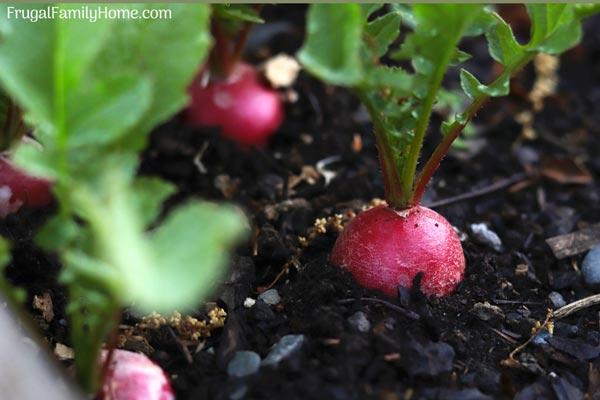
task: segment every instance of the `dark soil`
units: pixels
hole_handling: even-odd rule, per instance
[[[232,260],[232,273],[223,290],[212,298],[228,312],[226,326],[212,332],[201,350],[195,352],[198,342],[183,351],[177,338],[157,332],[148,336],[153,358],[170,373],[178,399],[480,399],[556,399],[600,398],[600,335],[598,307],[590,307],[554,323],[554,335],[517,353],[512,367],[502,363],[516,347],[528,340],[537,321],[544,322],[548,308],[555,308],[548,295],[556,291],[569,303],[595,293],[594,288],[586,287],[579,271],[583,254],[558,261],[545,241],[549,237],[574,231],[600,221],[600,128],[600,19],[588,21],[582,44],[561,57],[558,90],[544,101],[544,109],[534,115],[535,138],[524,139],[516,114],[532,109],[527,97],[536,76],[531,66],[513,81],[513,95],[492,101],[477,117],[471,153],[453,151],[444,161],[425,197],[426,205],[512,178],[514,184],[492,193],[436,207],[464,236],[463,245],[467,262],[466,277],[455,293],[442,299],[426,298],[417,290],[400,290],[398,299],[359,287],[348,273],[327,263],[337,232],[329,228],[326,234],[314,234],[314,220],[361,209],[373,199],[384,197],[372,131],[364,110],[347,90],[326,86],[302,73],[293,88],[298,93],[298,101],[287,106],[287,120],[266,149],[241,149],[209,129],[191,128],[177,117],[154,132],[141,168],[142,175],[158,175],[176,184],[180,190],[167,207],[191,197],[234,202],[245,210],[255,228],[253,239],[239,248]],[[32,310],[50,343],[68,343],[64,291],[56,283],[57,261],[34,247],[30,234],[44,219],[36,214],[23,214],[6,219],[1,230],[16,242],[9,274],[12,281],[26,288],[29,295],[51,293],[56,316],[51,323],[43,323],[38,311]],[[281,51],[293,54],[302,43],[304,6],[267,6],[264,17],[277,24],[256,29],[249,56],[254,62]],[[277,366],[262,366],[257,373],[240,379],[229,376],[226,368],[237,350],[252,350],[264,358],[284,334],[305,335],[301,348],[284,358]],[[564,165],[555,160],[579,161],[590,171],[591,184],[565,183],[547,176],[548,165]],[[499,252],[473,238],[469,226],[483,222],[502,239],[503,247]],[[245,298],[255,298],[272,284],[282,299],[272,307],[259,300],[252,308],[243,305]],[[329,183],[321,175],[309,176],[319,161],[334,156],[339,160],[327,167],[337,175]],[[355,321],[357,312],[362,312],[371,325],[360,331]],[[207,171],[201,173],[193,160],[205,145],[201,161]],[[476,75],[487,76],[489,65],[473,65]],[[472,52],[481,51],[484,42],[469,43]],[[309,244],[302,248],[298,237],[310,237]],[[134,317],[126,317],[124,323],[135,324]],[[560,166],[557,170],[568,177],[568,171]],[[359,137],[362,147],[353,146]]]

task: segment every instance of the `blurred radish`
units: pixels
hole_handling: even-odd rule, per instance
[[[270,137],[280,126],[284,116],[284,107],[278,92],[263,82],[255,66],[241,62],[243,51],[253,23],[263,22],[258,16],[262,5],[253,6],[246,4],[213,4],[212,30],[214,43],[208,63],[188,90],[191,99],[185,114],[188,121],[199,126],[211,127],[220,127],[222,135],[245,145],[265,145]]]
[[[98,400],[174,400],[175,396],[168,378],[160,367],[143,354],[123,350],[115,349],[106,371],[99,394]],[[106,350],[101,353],[100,360],[103,364],[108,354]]]
[[[44,207],[49,205],[53,200],[51,189],[52,182],[48,180],[34,177],[17,168],[5,157],[0,157],[0,217],[5,217],[10,214],[17,212],[22,206],[37,207]]]
[[[202,126],[213,126],[220,127],[222,134],[243,144],[252,145],[264,145],[270,136],[275,132],[282,122],[284,115],[283,105],[278,92],[262,83],[259,74],[253,66],[240,62],[235,67],[234,71],[225,78],[216,80],[204,85],[199,80],[194,82],[189,88],[191,102],[186,113],[188,120]]]

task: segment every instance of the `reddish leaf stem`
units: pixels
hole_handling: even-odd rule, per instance
[[[438,168],[443,158],[456,138],[481,107],[490,99],[487,95],[473,102],[462,115],[466,116],[465,121],[462,123],[455,122],[448,133],[444,137],[428,160],[426,164],[421,171],[416,181],[412,203],[413,206],[419,204],[422,196],[427,186],[433,175]]]
[[[250,31],[254,24],[248,20],[242,29],[239,34],[231,57],[233,66],[241,60],[243,52],[246,46]],[[265,4],[257,4],[252,7],[257,11],[257,14],[259,14]]]

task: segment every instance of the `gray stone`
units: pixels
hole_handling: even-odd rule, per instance
[[[584,280],[586,284],[591,285],[596,285],[600,284],[600,246],[598,246],[589,251],[583,260],[582,267],[582,271]]]
[[[502,309],[496,305],[492,305],[487,302],[479,303],[474,304],[472,311],[477,317],[483,321],[493,323],[497,323],[505,319],[505,315]]]
[[[228,376],[238,378],[254,374],[259,370],[260,366],[261,360],[260,356],[256,353],[251,351],[237,351],[234,356],[228,364],[227,369]]]
[[[288,357],[295,352],[299,350],[302,346],[305,340],[305,336],[300,334],[301,335],[289,335],[283,336],[270,352],[268,354],[262,362],[262,366],[266,366],[270,365],[277,366],[280,361]]]
[[[504,248],[501,240],[497,234],[493,231],[488,228],[484,223],[479,223],[470,225],[470,230],[475,240],[481,244],[485,245],[492,248],[498,252],[502,252]]]
[[[557,292],[553,291],[548,296],[548,298],[552,304],[553,308],[559,308],[567,304],[566,303],[566,302],[561,294]]]
[[[364,312],[358,311],[352,315],[348,318],[348,322],[350,326],[360,332],[365,333],[369,331],[371,327],[371,323],[367,318]]]
[[[272,305],[277,305],[281,300],[280,296],[277,290],[275,289],[268,289],[262,293],[258,296],[258,300],[261,300],[267,304]]]

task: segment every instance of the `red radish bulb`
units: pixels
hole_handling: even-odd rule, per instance
[[[275,132],[282,122],[284,114],[283,105],[277,91],[262,85],[259,74],[253,66],[243,63],[238,63],[234,71],[226,80],[213,82],[203,85],[200,78],[193,82],[188,91],[191,97],[191,102],[186,112],[188,120],[192,123],[204,126],[219,126],[223,135],[245,145],[265,145],[269,137]]]
[[[367,211],[361,212],[341,233],[334,246],[331,258],[332,264],[347,268],[360,284],[368,288],[376,288],[391,296],[396,296],[398,284],[410,288],[415,277],[420,272],[425,273],[421,282],[421,290],[428,295],[442,296],[451,293],[462,279],[465,267],[465,260],[461,244],[457,234],[447,220],[435,211],[422,206],[417,206],[398,212],[384,205],[380,205]]]
[[[0,217],[4,218],[9,214],[15,213],[24,205],[32,207],[44,207],[49,205],[53,200],[51,189],[52,182],[46,179],[39,178],[30,176],[25,172],[17,168],[6,158],[0,157]]]
[[[175,397],[169,380],[161,368],[153,362],[146,355],[123,350],[115,349],[100,391],[99,400],[174,400]],[[102,351],[99,361],[103,363],[107,355],[107,351]]]

